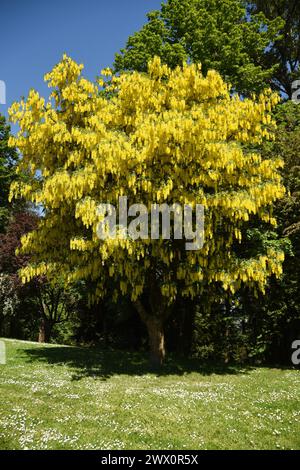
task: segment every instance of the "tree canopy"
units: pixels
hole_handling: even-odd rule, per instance
[[[219,283],[233,293],[244,283],[263,288],[270,273],[281,275],[282,252],[270,249],[256,257],[237,256],[234,247],[241,241],[243,225],[255,216],[270,224],[276,223],[271,214],[271,204],[285,194],[278,171],[282,164],[279,158],[263,159],[254,147],[272,137],[273,124],[270,114],[279,97],[268,91],[255,100],[232,97],[229,88],[217,72],[210,71],[204,76],[199,65],[184,65],[172,71],[157,58],[150,63],[147,74],[137,72],[113,76],[107,71],[114,92],[109,100],[99,92],[103,85],[103,78],[94,84],[81,77],[82,66],[65,57],[45,78],[54,90],[47,104],[33,89],[26,100],[14,104],[10,110],[12,120],[19,123],[20,131],[17,137],[11,137],[10,144],[19,148],[23,156],[18,169],[29,174],[29,180],[12,183],[12,195],[44,206],[45,214],[37,229],[22,238],[22,250],[31,254],[31,263],[20,272],[24,281],[40,275],[63,276],[67,280],[91,279],[98,283],[93,299],[103,295],[108,287],[113,285],[115,300],[120,294],[130,296],[148,329],[153,354],[158,363],[164,358],[163,325],[177,296],[192,297],[201,293],[209,283]],[[205,209],[205,241],[202,250],[187,251],[182,240],[146,239],[133,240],[122,236],[100,240],[97,231],[103,216],[97,212],[98,204],[110,202],[116,206],[121,195],[126,195],[131,203],[143,203],[148,209],[151,203],[203,205]],[[150,289],[150,302],[144,300],[145,289]]]
[[[148,22],[138,31],[128,38],[125,48],[115,56],[115,67],[116,71],[129,70],[147,71],[148,60],[158,55],[164,63],[173,68],[187,60],[196,63],[202,63],[202,72],[206,74],[209,69],[217,70],[226,81],[231,83],[234,89],[240,93],[248,95],[254,92],[261,91],[272,78],[277,70],[277,64],[273,62],[267,63],[265,59],[265,51],[275,45],[278,38],[278,32],[283,26],[283,19],[276,15],[269,19],[261,10],[259,12],[247,11],[246,2],[239,0],[170,0],[162,4],[161,9],[148,14]]]

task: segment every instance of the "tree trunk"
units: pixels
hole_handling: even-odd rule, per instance
[[[149,338],[150,358],[150,362],[152,366],[157,367],[161,366],[165,358],[165,346],[163,325],[162,321],[155,318],[148,318],[146,324],[148,332]]]
[[[51,322],[44,318],[42,318],[40,323],[39,330],[38,342],[41,343],[47,343],[49,342],[51,337],[52,327],[53,326]]]
[[[45,343],[45,321],[43,318],[40,322],[39,329],[38,342],[41,343]]]
[[[163,325],[167,315],[159,314],[161,315],[148,314],[141,301],[138,298],[134,303],[136,309],[141,319],[147,328],[149,340],[150,358],[150,364],[154,367],[160,367],[164,361],[165,355],[165,349],[164,332]]]

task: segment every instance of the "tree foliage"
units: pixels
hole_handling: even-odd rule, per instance
[[[264,55],[263,61],[266,68],[273,68],[272,83],[275,89],[287,95],[290,100],[292,96],[292,85],[293,81],[299,79],[300,45],[300,4],[298,0],[260,0],[249,2],[249,11],[256,14],[263,13],[267,19],[271,21],[282,18],[283,22],[279,32],[279,39],[273,43]]]
[[[276,358],[280,357],[286,359],[290,352],[290,345],[300,333],[300,272],[299,268],[300,252],[300,157],[299,153],[300,135],[300,106],[291,102],[288,102],[277,107],[275,115],[277,122],[276,139],[272,145],[267,145],[264,150],[264,154],[269,158],[275,155],[281,155],[285,164],[282,171],[283,180],[287,190],[285,197],[276,204],[275,211],[278,222],[278,234],[290,241],[290,249],[287,253],[284,265],[284,274],[281,280],[272,282],[269,288],[267,297],[262,300],[260,305],[263,309],[266,320],[264,332],[264,339],[271,339],[271,351]],[[275,353],[278,348],[277,356]]]
[[[0,115],[0,233],[3,232],[4,228],[9,216],[10,211],[9,206],[8,199],[10,184],[16,178],[15,171],[15,166],[17,162],[17,153],[15,149],[8,146],[8,141],[10,134],[10,126],[6,122],[5,117]]]
[[[28,263],[30,257],[20,254],[16,255],[16,251],[20,246],[20,241],[22,236],[27,233],[30,232],[36,228],[38,220],[38,215],[28,210],[24,210],[12,214],[5,228],[6,228],[5,233],[0,234],[0,272],[12,275],[16,275],[18,271]]]
[[[173,68],[186,60],[202,64],[202,70],[206,74],[209,69],[217,70],[225,80],[229,81],[238,92],[248,95],[263,89],[274,74],[277,67],[276,63],[265,64],[265,51],[277,40],[279,28],[283,25],[282,19],[275,17],[268,20],[262,12],[256,13],[247,13],[245,2],[240,0],[169,0],[161,5],[161,10],[148,13],[148,22],[137,32],[128,38],[126,46],[115,58],[115,67],[117,71],[128,70],[146,71],[149,60],[155,56],[159,56],[163,62]]]
[[[148,74],[134,73],[110,78],[116,93],[109,101],[98,92],[102,82],[95,85],[81,77],[81,67],[65,56],[46,78],[53,91],[52,100],[47,103],[35,91],[31,91],[27,100],[13,105],[10,111],[12,119],[20,124],[20,132],[9,144],[17,146],[24,155],[18,169],[32,174],[29,182],[14,182],[12,189],[13,197],[22,197],[45,208],[45,217],[40,221],[38,229],[22,239],[23,251],[32,254],[31,264],[20,272],[24,281],[40,275],[61,276],[68,280],[91,279],[97,283],[94,299],[103,295],[109,286],[114,285],[114,296],[129,294],[148,329],[152,351],[159,362],[164,354],[162,327],[177,296],[191,297],[201,294],[209,283],[219,283],[234,293],[244,282],[263,288],[270,273],[281,274],[282,253],[270,249],[256,257],[247,258],[235,256],[234,245],[241,240],[241,228],[254,215],[268,223],[275,223],[270,213],[270,206],[285,193],[278,172],[282,162],[277,158],[263,160],[258,152],[249,150],[251,145],[259,145],[267,138],[272,138],[270,111],[279,98],[267,92],[255,100],[231,97],[229,88],[215,71],[209,71],[205,78],[198,65],[187,65],[171,70],[156,57],[149,66]],[[118,205],[119,195],[126,195],[131,202],[143,203],[149,210],[152,203],[204,204],[206,211],[204,248],[198,251],[186,251],[182,240],[134,240],[122,237],[98,239],[97,229],[102,219],[96,210],[100,202],[109,202]],[[150,301],[143,301],[147,289]],[[37,179],[36,170],[41,174]]]

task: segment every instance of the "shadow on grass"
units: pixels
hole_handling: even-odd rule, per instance
[[[153,369],[149,364],[148,356],[142,353],[132,352],[99,350],[92,348],[86,348],[51,346],[47,346],[29,349],[22,349],[22,355],[30,362],[44,362],[55,365],[68,365],[74,372],[72,379],[77,380],[87,377],[96,377],[100,379],[105,380],[114,375],[144,375],[150,373],[154,373],[159,376],[176,375],[180,376],[189,373],[197,372],[203,375],[220,374],[244,374],[251,370],[250,366],[227,365],[229,366],[220,365],[204,364],[195,359],[187,359],[169,356],[164,365],[159,369]]]

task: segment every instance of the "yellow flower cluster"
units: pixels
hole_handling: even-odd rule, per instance
[[[171,70],[156,58],[149,64],[148,75],[135,72],[114,77],[109,69],[103,71],[104,78],[93,84],[81,76],[82,67],[66,56],[45,78],[52,90],[48,103],[33,90],[26,100],[13,104],[10,110],[11,120],[19,124],[20,130],[17,136],[10,139],[10,144],[18,147],[22,155],[18,169],[29,174],[29,181],[12,184],[11,197],[21,197],[45,207],[45,216],[36,231],[23,238],[23,251],[33,254],[33,264],[23,269],[21,273],[24,282],[37,275],[57,272],[69,281],[86,278],[98,281],[93,300],[102,295],[113,282],[116,297],[119,291],[136,299],[143,293],[151,272],[157,269],[162,294],[172,302],[179,293],[190,296],[198,295],[206,283],[219,282],[227,289],[236,290],[243,283],[257,283],[262,289],[269,274],[281,275],[282,254],[272,251],[254,259],[240,261],[234,254],[233,246],[236,240],[242,242],[242,225],[254,215],[275,224],[270,212],[271,205],[285,193],[277,170],[283,165],[280,159],[263,160],[258,152],[250,151],[249,145],[259,145],[265,138],[272,138],[273,123],[269,113],[278,101],[278,96],[269,91],[251,99],[230,96],[230,90],[218,73],[211,71],[204,78],[199,65],[187,65]],[[127,195],[129,203],[159,203],[204,204],[206,211],[204,248],[196,252],[186,252],[183,243],[177,240],[133,240],[126,238],[99,240],[96,234],[99,218],[96,210],[99,203],[117,203],[120,195]],[[104,83],[108,94],[101,93]]]

